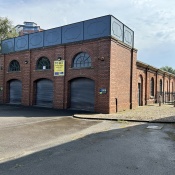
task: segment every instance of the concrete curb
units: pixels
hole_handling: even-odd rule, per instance
[[[137,122],[152,123],[163,123],[167,124],[165,123],[170,124],[174,124],[175,122],[169,121],[158,121],[154,120],[156,121],[152,120],[154,121],[144,120],[132,120],[126,119],[112,118],[102,118],[94,117],[96,118],[86,117],[82,117],[81,115],[81,117],[76,114],[77,115],[73,115],[73,118],[81,119],[96,120],[101,120],[116,121],[120,121],[133,122]]]

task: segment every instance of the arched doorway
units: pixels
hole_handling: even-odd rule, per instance
[[[94,111],[95,92],[95,84],[93,80],[86,78],[79,78],[72,80],[70,86],[71,96],[71,100],[70,107],[74,109],[86,110],[90,111]]]
[[[36,105],[39,106],[43,106],[52,107],[53,105],[53,82],[51,80],[45,79],[41,79],[37,81],[36,84],[36,98],[35,96],[36,101]]]
[[[20,80],[11,80],[9,83],[9,103],[14,104],[21,104],[22,94],[22,84]]]
[[[143,80],[142,75],[140,75],[138,81],[138,106],[142,106],[143,104],[143,98],[142,100],[143,94],[142,96],[143,92]]]

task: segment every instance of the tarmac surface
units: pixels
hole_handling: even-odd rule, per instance
[[[49,148],[49,147],[59,143],[60,144],[68,140],[73,138],[76,134],[85,129],[100,122],[97,121],[89,121],[87,122],[84,120],[73,119],[72,116],[75,111],[67,110],[68,111],[62,110],[56,110],[47,108],[29,107],[19,106],[5,105],[1,105],[0,108],[0,162],[2,162],[26,155],[39,150]]]
[[[72,117],[76,112],[80,115],[83,111],[59,110],[40,108],[4,105],[0,107],[0,175],[70,175],[115,175],[113,174],[122,175],[166,175],[174,175],[175,169],[175,124],[161,123],[131,122],[120,120],[97,120],[77,119]]]

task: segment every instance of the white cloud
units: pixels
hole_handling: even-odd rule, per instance
[[[10,18],[14,23],[14,25],[21,24],[25,21],[33,21],[45,29],[56,27],[93,18],[105,15],[111,14],[113,15],[129,27],[134,30],[135,34],[135,47],[139,50],[138,55],[138,59],[144,62],[155,65],[160,66],[160,62],[162,64],[173,66],[175,67],[174,55],[175,35],[175,10],[174,12],[175,1],[173,0],[166,1],[162,0],[127,0],[123,1],[119,0],[64,0],[50,0],[52,1],[44,0],[19,0],[14,1],[10,0],[0,0],[0,16],[6,16]],[[166,59],[163,58],[166,56]]]

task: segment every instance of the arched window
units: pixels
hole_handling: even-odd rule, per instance
[[[160,95],[162,95],[162,78],[160,81]]]
[[[91,67],[91,58],[87,53],[83,52],[78,54],[77,54],[74,59],[73,62],[72,67],[75,68],[82,68]]]
[[[50,69],[50,62],[48,58],[46,57],[42,57],[38,59],[37,64],[36,70],[37,68],[37,70],[41,70]]]
[[[9,71],[8,69],[9,72],[20,71],[20,65],[18,61],[16,60],[12,60],[9,65]]]
[[[153,96],[154,96],[154,80],[152,76],[150,84],[150,95]]]

